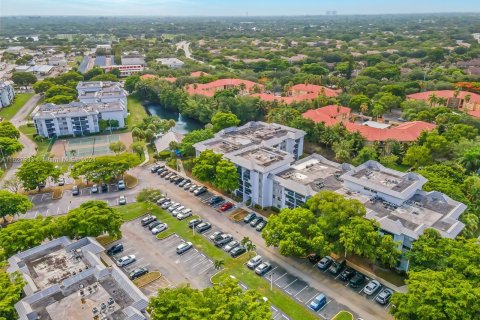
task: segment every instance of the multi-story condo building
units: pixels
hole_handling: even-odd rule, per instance
[[[412,172],[405,173],[387,168],[375,161],[368,161],[356,167],[346,163],[341,164],[328,160],[317,153],[299,160],[303,152],[303,131],[278,125],[259,122],[251,122],[241,127],[225,129],[216,134],[214,138],[195,144],[197,155],[202,151],[209,149],[224,156],[235,164],[239,173],[239,187],[235,193],[245,201],[250,200],[252,204],[257,204],[263,207],[294,208],[303,205],[311,197],[323,190],[329,190],[340,194],[348,198],[357,199],[366,206],[366,218],[375,220],[380,224],[380,233],[392,235],[393,239],[399,242],[402,250],[407,251],[411,248],[411,244],[428,228],[436,229],[443,237],[454,238],[466,227],[458,218],[466,209],[465,204],[458,202],[437,191],[426,192],[421,189],[428,180],[422,176]],[[407,261],[403,258],[398,266],[402,269],[407,268]]]
[[[78,92],[78,101],[86,103],[102,103],[119,102],[126,106],[127,106],[127,92],[122,88],[118,82],[104,81],[89,81],[85,82],[79,82],[76,88]]]
[[[15,92],[13,86],[13,82],[11,81],[0,81],[0,107],[2,108],[10,105],[13,101],[15,96]]]
[[[100,130],[99,120],[114,120],[118,121],[119,128],[123,128],[125,125],[124,119],[127,113],[126,108],[123,104],[117,101],[108,103],[91,103],[87,104],[82,102],[72,102],[68,104],[56,105],[51,103],[37,106],[32,113],[32,118],[35,124],[36,131],[39,135],[50,138],[56,136],[69,136],[67,135],[79,136],[99,132]]]

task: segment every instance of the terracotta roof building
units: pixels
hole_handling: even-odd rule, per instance
[[[428,101],[430,97],[434,94],[438,98],[443,98],[447,100],[446,105],[448,107],[457,109],[462,110],[466,110],[468,114],[474,117],[479,117],[480,111],[480,95],[478,94],[466,91],[459,91],[457,98],[454,96],[455,92],[454,90],[439,90],[437,91],[429,91],[423,92],[407,95],[408,99]],[[469,96],[469,102],[466,101],[466,96]],[[438,106],[438,103],[434,105]]]

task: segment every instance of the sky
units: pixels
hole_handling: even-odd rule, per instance
[[[398,1],[376,0],[229,0],[0,0],[0,15],[4,16],[19,15],[75,15],[108,16],[128,15],[155,16],[244,16],[248,15],[252,16],[289,15],[321,15],[328,11],[334,10],[341,14],[367,14],[400,13],[465,12],[480,12],[480,0],[404,0]]]

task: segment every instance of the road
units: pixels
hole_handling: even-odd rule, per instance
[[[183,50],[185,53],[186,58],[197,62],[201,64],[204,64],[204,62],[193,58],[192,54],[189,48],[190,42],[182,41],[178,43],[176,43],[176,46],[177,50]]]
[[[85,194],[73,198],[68,191],[61,200],[47,200],[38,205],[24,217],[32,218],[40,214],[44,216],[63,214],[69,210],[79,206],[83,202],[94,199],[107,201],[111,204],[115,204],[120,194],[126,195],[128,201],[134,201],[135,194],[143,188],[159,188],[172,199],[200,214],[214,225],[227,233],[231,233],[237,239],[241,239],[246,236],[250,238],[266,259],[273,261],[290,274],[306,281],[309,285],[340,303],[347,306],[355,313],[366,319],[372,320],[377,319],[393,319],[384,308],[349,289],[342,283],[324,275],[316,268],[302,260],[289,258],[281,255],[276,248],[266,246],[264,241],[259,232],[242,224],[234,223],[223,214],[219,213],[212,208],[203,204],[195,197],[180,190],[177,186],[166,181],[155,174],[151,174],[148,168],[137,167],[128,172],[139,179],[139,184],[134,189],[118,192],[114,192],[103,194]]]
[[[17,113],[11,118],[10,122],[17,128],[22,125],[26,123],[25,120],[30,113],[41,99],[41,95],[36,94],[31,97]],[[21,132],[19,140],[24,147],[20,152],[15,155],[15,158],[25,159],[30,157],[36,154],[36,144]],[[6,173],[1,180],[6,180],[12,177],[15,173],[17,169],[21,164],[21,162],[14,162],[11,167]]]

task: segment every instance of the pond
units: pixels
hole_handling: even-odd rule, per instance
[[[168,110],[159,104],[154,103],[144,104],[145,110],[146,108],[147,113],[153,116],[157,116],[162,119],[168,120],[171,119],[175,120],[176,124],[172,131],[182,134],[185,134],[194,130],[203,129],[204,125],[200,122],[194,119],[183,117],[179,112],[171,111],[173,110]]]

